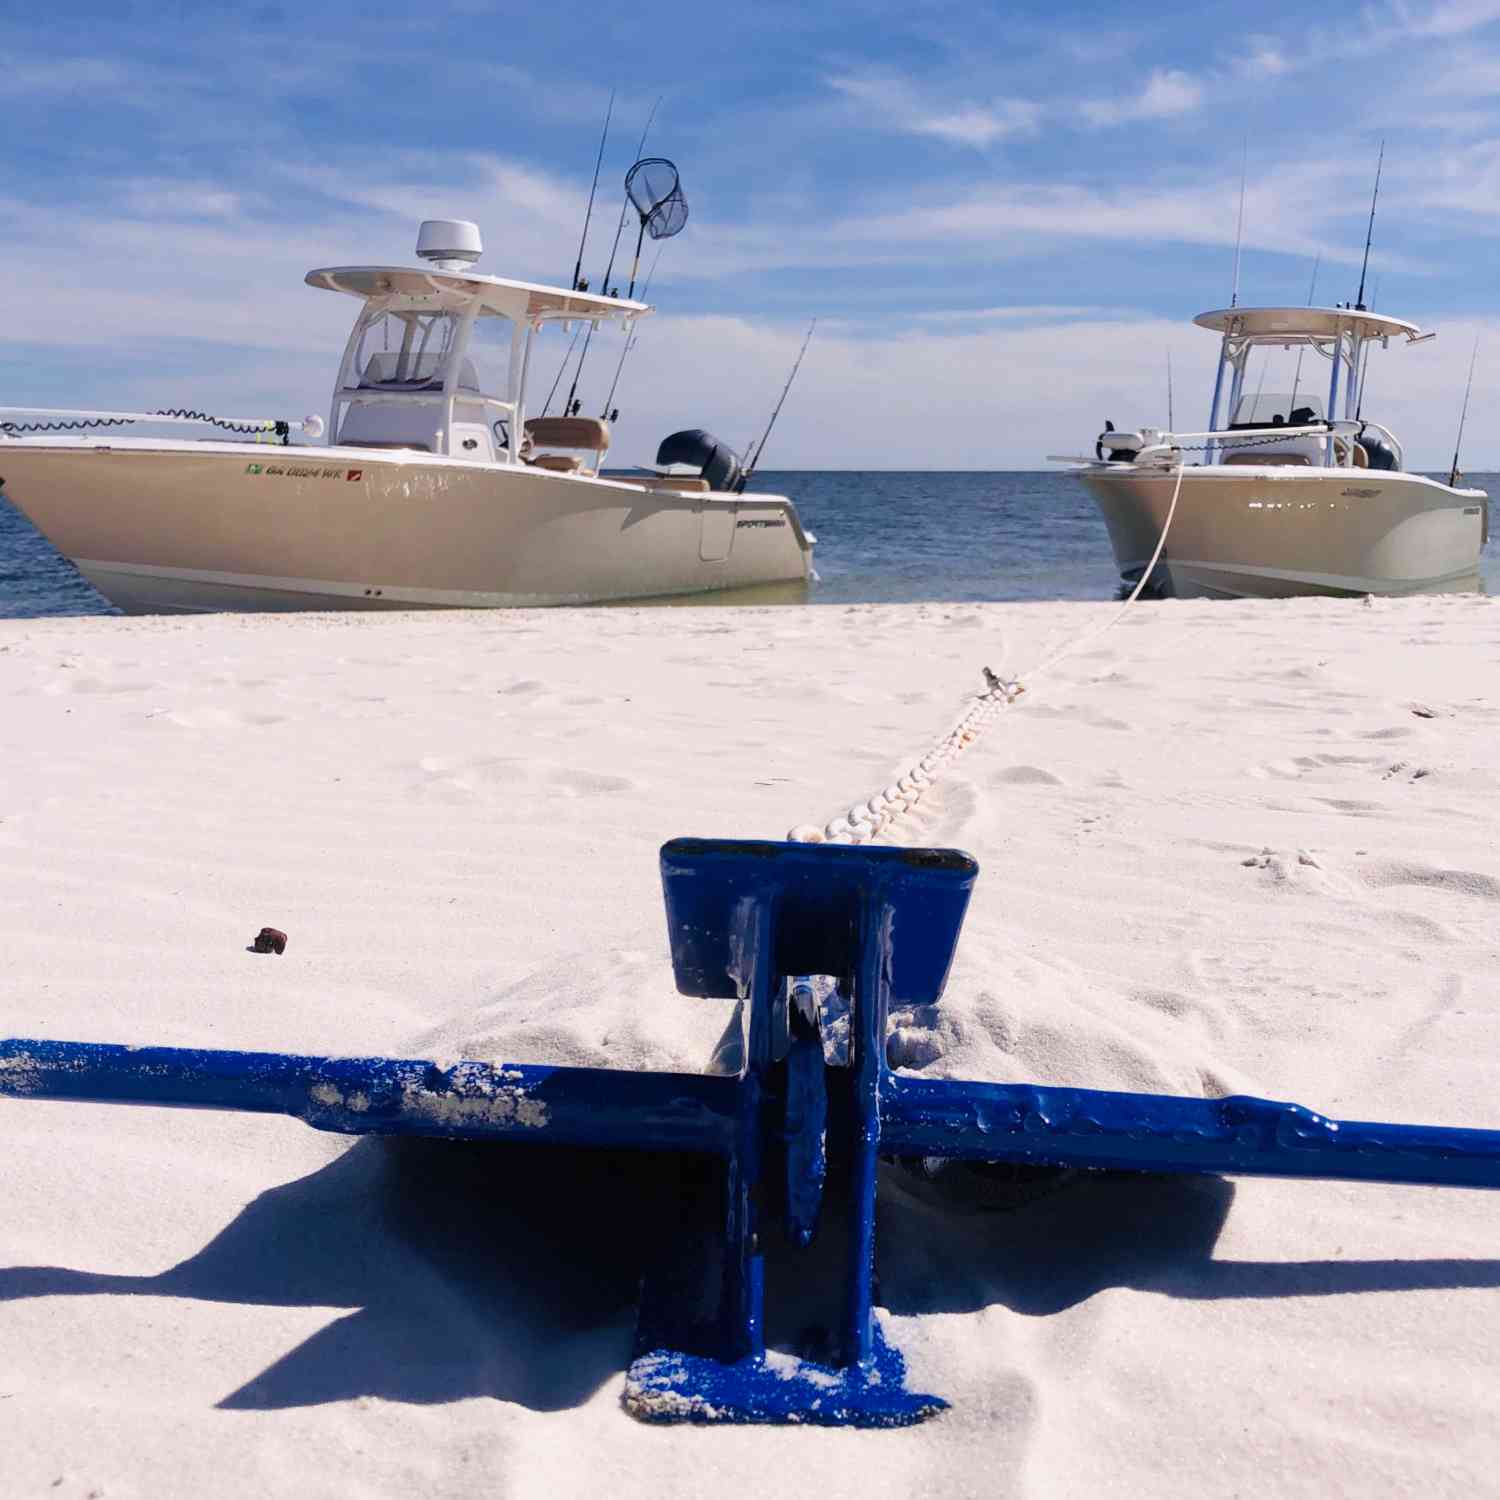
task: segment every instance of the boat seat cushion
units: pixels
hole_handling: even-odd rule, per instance
[[[560,416],[530,418],[525,421],[525,430],[534,446],[589,450],[602,453],[610,446],[610,428],[602,419]]]
[[[574,455],[542,454],[525,459],[528,465],[556,472],[569,473],[578,472],[582,467],[582,459]]]

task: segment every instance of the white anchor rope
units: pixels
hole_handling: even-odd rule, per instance
[[[997,676],[988,666],[982,668],[986,685],[955,724],[890,785],[822,825],[802,824],[791,829],[786,836],[790,842],[856,844],[867,842],[889,829],[902,815],[916,806],[960,754],[975,744],[989,720],[1018,699],[1031,683],[1067,656],[1112,628],[1139,598],[1160,557],[1177,508],[1185,466],[1180,454],[1172,497],[1156,546],[1133,591],[1109,619],[1074,638],[1025,672],[1009,679]]]

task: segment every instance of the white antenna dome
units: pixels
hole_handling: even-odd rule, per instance
[[[421,222],[415,251],[418,257],[432,263],[435,269],[451,271],[464,271],[481,257],[483,247],[479,229],[473,222],[437,219]]]

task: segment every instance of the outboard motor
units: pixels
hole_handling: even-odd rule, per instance
[[[1096,442],[1096,456],[1100,461],[1133,462],[1143,447],[1147,446],[1144,434],[1138,431],[1120,432],[1115,429],[1112,421],[1106,420],[1105,429]]]
[[[671,433],[659,446],[656,457],[656,465],[686,464],[698,468],[702,477],[714,492],[734,491],[740,483],[742,469],[739,457],[716,437],[701,428]]]
[[[1396,455],[1390,446],[1378,437],[1362,430],[1356,441],[1364,451],[1368,460],[1368,467],[1373,470],[1394,471],[1397,467]]]

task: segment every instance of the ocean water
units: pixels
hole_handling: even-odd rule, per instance
[[[820,579],[811,592],[810,603],[1045,600],[1056,599],[1109,600],[1120,588],[1103,522],[1078,481],[1066,472],[764,472],[757,476],[756,488],[791,495],[818,542],[814,561]],[[0,618],[112,613],[111,607],[11,506],[0,497]],[[1482,563],[1485,590],[1500,595],[1500,538],[1492,537]],[[1500,498],[1500,475],[1474,474],[1468,481]]]

